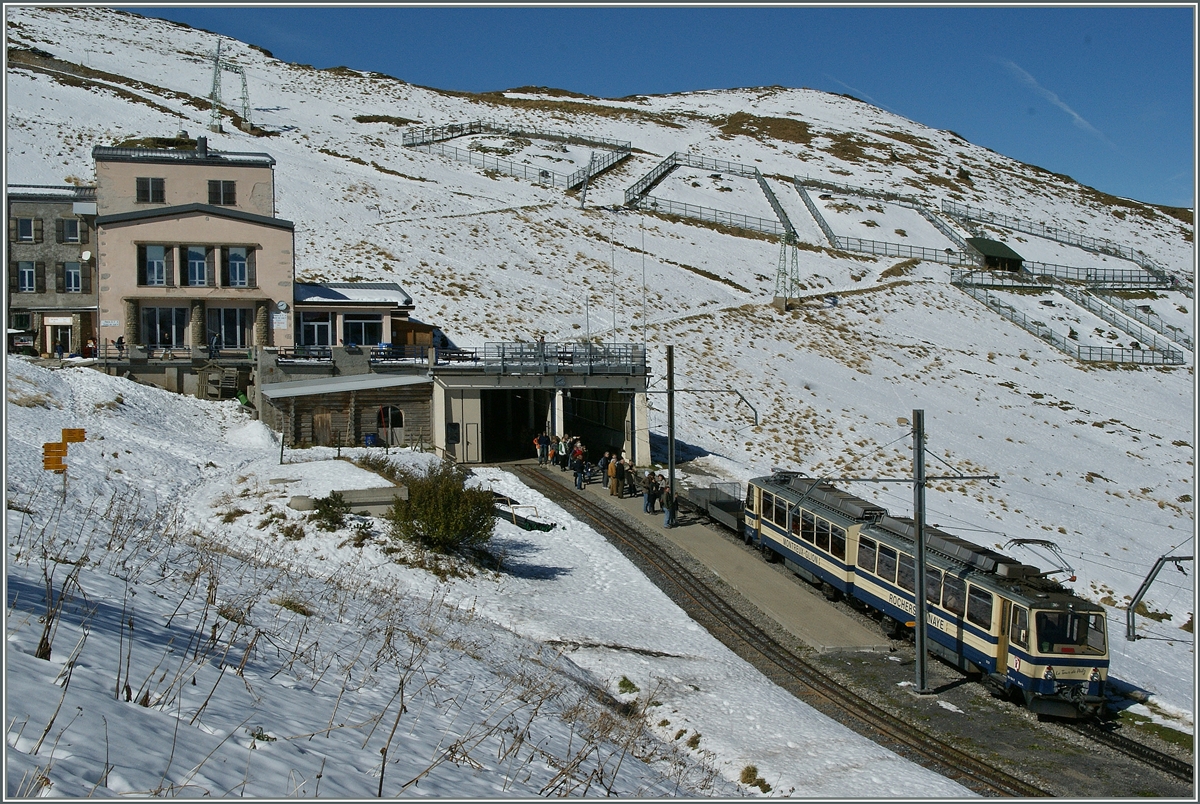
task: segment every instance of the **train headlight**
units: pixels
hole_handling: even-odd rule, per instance
[[[1091,682],[1098,682],[1101,680],[1101,676],[1100,671],[1098,667],[1094,667],[1091,671],[1088,679],[1090,683]]]
[[[1048,665],[1045,669],[1042,676],[1043,680],[1055,680],[1055,674],[1052,667]]]

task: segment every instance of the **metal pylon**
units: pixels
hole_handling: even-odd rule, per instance
[[[221,131],[220,114],[220,108],[223,104],[221,85],[221,71],[228,71],[239,75],[241,79],[241,116],[247,129],[252,126],[248,88],[244,69],[239,65],[221,58],[221,43],[220,39],[212,56],[213,60],[213,72],[212,87],[210,96],[211,106],[209,129],[213,131]]]
[[[790,235],[784,235],[781,239],[781,246],[778,263],[774,295],[775,299],[781,299],[784,306],[798,295],[799,281],[798,250],[793,239]]]

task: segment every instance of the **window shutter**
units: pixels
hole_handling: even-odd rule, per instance
[[[9,242],[17,242],[17,220],[14,218],[9,218]]]
[[[221,204],[221,182],[217,180],[208,180],[208,196],[210,205],[217,205]]]
[[[36,293],[46,293],[46,268],[44,262],[35,262],[35,271]]]
[[[247,248],[247,283],[248,287],[257,287],[256,276],[256,248]]]
[[[216,287],[216,249],[213,247],[206,247],[206,278],[208,287]]]
[[[92,291],[92,266],[90,260],[82,263],[80,268],[81,280],[81,292],[84,294],[90,294]]]
[[[62,219],[55,219],[56,237],[56,242],[61,244],[65,242],[65,221]]]
[[[221,247],[221,287],[229,287],[229,249],[226,247]]]
[[[89,227],[86,221],[81,219],[79,222],[79,226],[80,242],[83,244],[89,244]]]
[[[19,262],[8,262],[9,278],[9,289],[11,295],[19,292]]]
[[[43,221],[40,219],[34,219],[33,223],[34,233],[34,243],[43,243]]]
[[[146,247],[143,245],[137,245],[136,267],[137,273],[137,285],[142,286],[147,284],[146,267]]]
[[[55,278],[56,292],[62,294],[66,292],[65,281],[65,264],[61,262],[57,262],[55,265]]]
[[[175,279],[175,252],[176,250],[174,246],[169,246],[164,248],[165,275],[165,281],[167,286],[173,286],[176,284]]]

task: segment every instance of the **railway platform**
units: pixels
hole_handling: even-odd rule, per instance
[[[733,539],[710,527],[702,520],[692,522],[680,513],[679,524],[672,528],[663,528],[663,514],[644,514],[642,496],[618,498],[609,495],[606,484],[592,483],[581,492],[624,519],[654,531],[689,554],[800,641],[821,653],[848,652],[890,652],[892,643],[877,629],[868,628],[830,605],[819,591],[811,588],[800,579],[765,563],[759,555]],[[542,472],[574,492],[573,473],[546,467]],[[531,460],[519,463],[536,463]]]

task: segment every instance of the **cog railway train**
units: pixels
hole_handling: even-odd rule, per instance
[[[1109,658],[1105,610],[1071,592],[1037,569],[926,524],[927,646],[930,652],[966,672],[977,673],[995,695],[1022,699],[1031,712],[1052,717],[1079,719],[1104,715]],[[715,520],[739,532],[744,542],[759,548],[768,561],[783,560],[789,569],[823,590],[829,599],[850,598],[877,612],[886,634],[896,639],[911,633],[915,614],[915,524],[912,519],[893,517],[885,509],[821,481],[791,472],[778,471],[749,481],[744,501],[721,492],[718,487],[685,491],[685,498]]]

